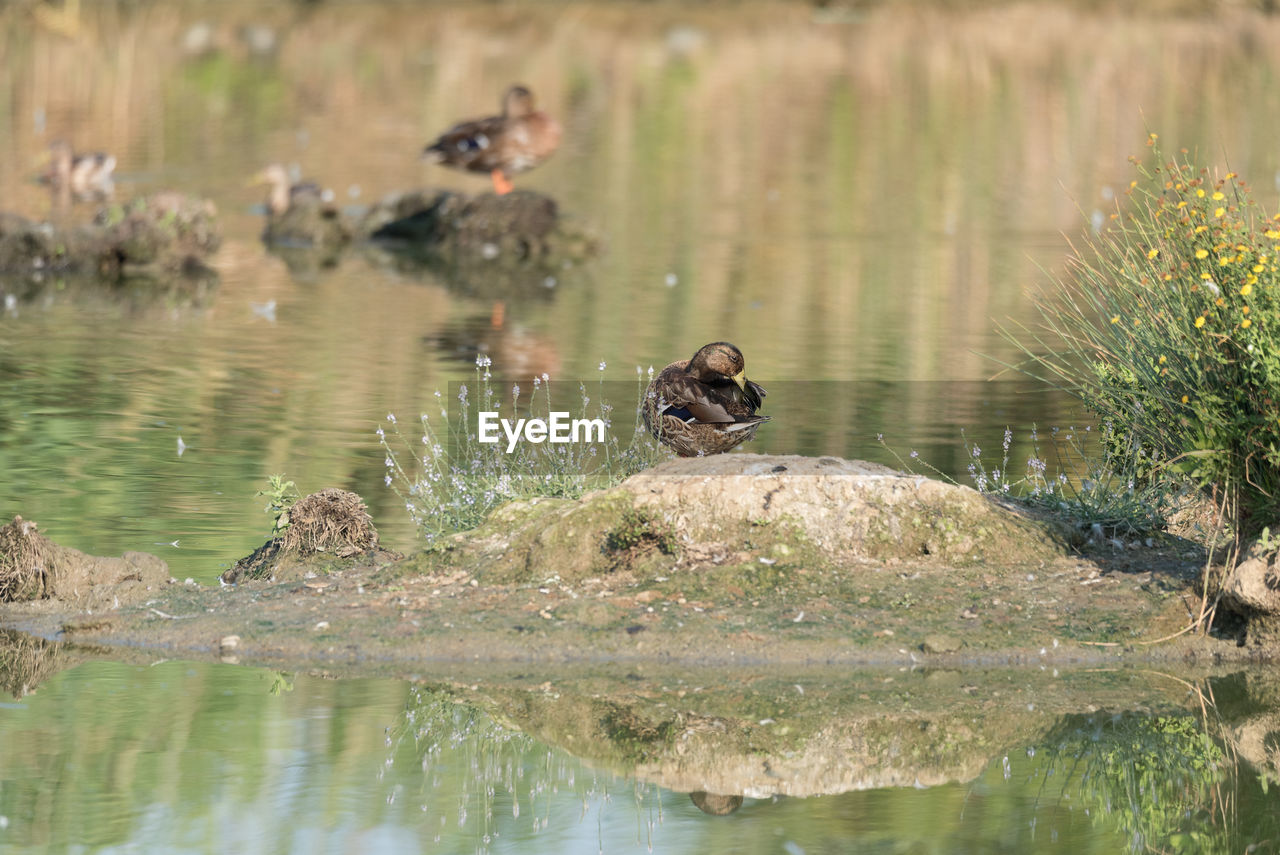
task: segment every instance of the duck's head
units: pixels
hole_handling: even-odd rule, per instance
[[[513,85],[505,92],[503,100],[503,116],[509,118],[517,118],[530,115],[535,111],[534,96],[528,88],[522,85]]]
[[[745,360],[740,350],[733,344],[726,342],[714,342],[701,347],[690,361],[688,370],[695,378],[704,383],[715,384],[730,381],[744,389],[746,384],[745,369]]]
[[[291,180],[288,170],[280,164],[271,164],[258,172],[247,182],[247,186],[253,187],[265,185],[269,187],[267,205],[270,213],[277,215],[284,213],[289,208],[289,199]]]
[[[702,347],[691,359],[687,371],[699,381],[711,385],[721,385],[731,382],[739,388],[734,394],[738,399],[750,405],[753,410],[760,407],[765,393],[762,387],[748,380],[745,373],[745,360],[740,350],[733,344],[726,342],[713,342]]]
[[[271,164],[253,175],[247,182],[247,186],[260,186],[264,185],[273,186],[282,185],[287,188],[291,182],[287,169],[282,164]]]

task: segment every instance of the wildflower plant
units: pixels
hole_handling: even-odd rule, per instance
[[[1100,430],[1052,427],[1044,437],[1034,425],[1025,443],[1016,454],[1014,431],[1006,426],[1002,439],[998,462],[962,431],[968,481],[982,494],[1004,497],[1053,514],[1098,538],[1147,537],[1166,528],[1167,518],[1177,510],[1183,497],[1158,471],[1141,446],[1124,446],[1111,423],[1106,421]],[[906,461],[879,437],[881,443],[906,471],[916,471],[919,466],[955,484],[956,480],[923,460],[913,450]]]
[[[1111,226],[1071,254],[1069,279],[1057,280],[1039,304],[1043,328],[1004,331],[1029,359],[1018,368],[1074,395],[1111,427],[1111,453],[1141,453],[1146,476],[1187,478],[1218,501],[1239,537],[1249,537],[1277,518],[1280,502],[1280,227],[1260,210],[1244,180],[1231,171],[1219,177],[1193,163],[1187,153],[1165,160],[1152,133],[1153,165],[1134,162],[1139,176],[1129,185],[1130,206],[1112,215]]]
[[[404,501],[407,512],[429,547],[442,537],[479,526],[493,509],[506,502],[543,497],[577,498],[587,491],[612,486],[660,459],[660,449],[643,428],[639,404],[646,380],[638,371],[639,391],[634,409],[627,414],[635,426],[622,425],[627,442],[610,430],[602,443],[516,444],[510,451],[504,442],[482,442],[477,427],[478,411],[503,411],[530,417],[545,416],[562,407],[548,375],[533,378],[527,389],[516,383],[506,387],[493,378],[489,356],[478,356],[474,382],[456,385],[449,399],[436,390],[436,411],[419,416],[420,435],[406,437],[393,413],[376,431],[385,454],[384,483]],[[606,389],[616,389],[618,384],[603,381],[605,366],[602,362],[594,390],[584,382],[577,383],[577,416],[599,419],[612,428],[614,407],[607,399]]]

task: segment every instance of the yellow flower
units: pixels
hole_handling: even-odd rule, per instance
[[[1250,311],[1250,307],[1246,305],[1244,306],[1243,306],[1241,310],[1243,314],[1247,315]]]
[[[1225,299],[1219,296],[1215,301],[1215,305],[1221,307],[1225,305]]]
[[[1237,177],[1237,174],[1233,172],[1229,172],[1224,176],[1224,180],[1231,180]]]
[[[1241,321],[1241,327],[1246,329],[1250,327],[1252,323],[1251,319],[1246,318]]]
[[[1265,269],[1265,265],[1261,263],[1255,264],[1252,268],[1252,272],[1256,274],[1261,272]]]
[[[1196,250],[1195,254],[1195,258],[1201,260],[1207,257],[1209,253],[1206,249],[1201,248]]]
[[[1154,259],[1159,255],[1159,250],[1153,247],[1147,254],[1147,259]]]
[[[1187,395],[1183,395],[1181,398],[1181,403],[1185,404],[1188,403],[1189,399]]]
[[[1201,224],[1194,229],[1195,233],[1202,233],[1208,230],[1208,226]],[[1277,236],[1280,237],[1280,232],[1277,232]]]
[[[1118,324],[1120,321],[1120,317],[1121,316],[1117,315],[1112,317],[1110,322],[1113,324]]]
[[[1251,284],[1247,283],[1241,287],[1239,293],[1243,296],[1249,296],[1253,289]]]
[[[1165,356],[1161,355],[1158,360],[1158,364],[1162,364],[1161,365],[1165,364],[1167,360]]]
[[[1280,239],[1280,230],[1273,229],[1269,229],[1264,232],[1264,236],[1270,239],[1275,240]]]
[[[1206,195],[1204,190],[1201,188],[1197,188],[1196,192],[1197,198],[1202,198]]]
[[[1176,207],[1177,209],[1181,209],[1185,207],[1187,203],[1185,200],[1180,200],[1182,201],[1179,201]]]
[[[1213,194],[1211,198],[1215,201],[1222,201],[1225,197],[1222,192],[1218,191]]]
[[[1202,316],[1195,318],[1195,327],[1200,328],[1204,326],[1205,322],[1205,318]]]
[[[1224,256],[1219,258],[1218,262],[1220,266],[1226,266],[1230,264],[1234,261],[1234,258],[1230,256]]]
[[[1220,206],[1214,210],[1214,217],[1219,218],[1223,217],[1225,213],[1225,208]]]

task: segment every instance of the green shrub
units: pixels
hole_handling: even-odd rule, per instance
[[[1280,277],[1280,229],[1260,211],[1245,182],[1232,172],[1215,178],[1208,169],[1196,167],[1186,153],[1165,161],[1151,135],[1155,166],[1134,162],[1139,176],[1127,190],[1132,203],[1112,216],[1111,225],[1072,253],[1069,278],[1057,282],[1039,302],[1044,328],[1004,331],[1030,358],[1017,368],[1072,393],[1113,428],[1116,448],[1140,449],[1152,473],[1186,476],[1222,504],[1239,537],[1249,537],[1276,520],[1280,504]]]

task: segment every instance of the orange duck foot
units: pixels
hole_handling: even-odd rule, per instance
[[[514,186],[501,169],[493,169],[491,175],[495,191],[499,195],[504,195],[513,191]]]

